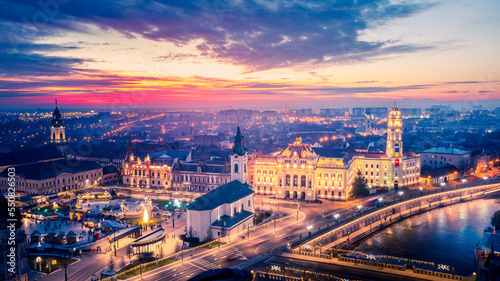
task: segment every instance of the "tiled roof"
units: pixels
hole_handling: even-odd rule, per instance
[[[63,173],[77,173],[92,170],[103,168],[96,162],[92,161],[66,160],[54,160],[56,161],[42,162],[24,165],[15,166],[16,171],[16,175],[17,175],[25,179],[40,180],[51,178],[53,178]],[[0,175],[0,177],[7,177],[8,171],[4,170]]]
[[[0,154],[0,166],[4,166],[19,165],[51,160],[62,159],[63,157],[57,148],[51,145],[37,148],[24,149]]]
[[[252,189],[247,185],[249,184],[244,184],[237,180],[235,180],[223,185],[222,185],[215,189],[198,198],[192,203],[186,209],[197,211],[207,210],[211,210],[216,208],[224,204],[229,204],[238,201],[238,200],[254,193]]]
[[[438,147],[434,147],[427,150],[423,151],[423,153],[429,153],[446,154],[450,154],[463,155],[468,154],[471,152],[458,149],[454,148]]]
[[[185,161],[188,159],[187,158],[191,152],[189,151],[182,151],[170,150],[166,150],[164,151],[156,152],[150,155],[151,158],[154,159],[174,159],[176,158],[182,160],[180,161]]]
[[[321,148],[317,147],[312,147],[313,151],[321,157],[332,158],[340,158],[344,157],[346,153],[344,150],[345,149],[331,148],[324,148],[326,147]]]
[[[239,212],[232,216],[225,215],[220,217],[220,219],[216,221],[212,224],[212,226],[221,227],[225,227],[230,228],[235,225],[242,221],[244,221],[254,215],[253,213],[245,210],[241,210],[243,211]]]
[[[200,168],[201,166],[201,171],[207,173],[229,173],[228,167],[226,165],[214,164],[206,164],[202,162],[200,163],[177,163],[172,169],[176,171],[197,172],[199,166]]]
[[[119,171],[118,170],[114,165],[111,165],[103,167],[103,175],[114,173]]]
[[[113,159],[125,159],[127,154],[127,144],[123,142],[99,142],[89,142],[89,148],[91,149],[85,150],[82,154],[82,148],[78,146],[82,145],[79,143],[68,144],[68,148],[67,150],[69,155],[77,156],[81,156],[89,158],[97,158],[104,159],[102,158]]]

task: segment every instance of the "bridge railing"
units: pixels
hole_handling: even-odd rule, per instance
[[[427,202],[435,202],[439,200],[447,199],[451,196],[457,198],[463,196],[476,196],[490,190],[500,187],[500,184],[494,184],[484,185],[446,191],[418,197],[380,208],[367,213],[361,214],[348,222],[347,218],[342,224],[338,223],[317,232],[311,233],[311,237],[303,240],[296,240],[292,242],[291,249],[294,249],[301,245],[308,244],[318,244],[319,240],[335,234],[335,232],[342,232],[341,237],[347,236],[347,234],[352,233],[370,224],[383,218],[387,218],[388,216],[408,209],[415,208],[422,204],[427,204]]]

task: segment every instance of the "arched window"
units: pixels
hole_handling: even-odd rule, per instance
[[[286,177],[286,186],[290,186],[290,175],[287,174]]]
[[[241,210],[244,210],[244,204],[242,202],[241,206]]]
[[[298,175],[294,175],[293,178],[293,185],[294,187],[298,187]]]
[[[247,165],[245,162],[244,167],[244,172],[247,172]]]
[[[64,134],[60,133],[60,139],[63,139],[63,135]]]
[[[396,142],[395,147],[395,152],[398,152],[399,154],[400,150],[399,144],[397,144]]]
[[[303,175],[301,177],[301,187],[306,187],[306,177],[307,176]]]
[[[237,173],[238,173],[238,164],[235,164],[234,167],[234,172]]]
[[[234,207],[234,214],[238,213],[237,212],[236,207]]]

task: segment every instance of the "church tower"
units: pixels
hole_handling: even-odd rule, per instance
[[[246,150],[244,146],[244,138],[241,134],[240,128],[238,125],[231,157],[231,181],[238,180],[242,183],[247,183],[248,179],[248,156]]]
[[[63,124],[62,116],[57,106],[57,99],[55,102],[55,107],[54,111],[52,115],[51,134],[51,143],[55,144],[60,143],[64,143],[66,142],[65,133],[65,128]]]
[[[387,139],[387,144],[386,153],[389,158],[402,158],[402,153],[403,153],[402,149],[403,145],[402,140],[402,119],[401,112],[398,107],[394,107],[389,114],[388,122]]]

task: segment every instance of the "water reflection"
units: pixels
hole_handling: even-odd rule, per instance
[[[433,261],[440,264],[446,264],[455,269],[455,273],[468,276],[474,271],[474,248],[481,238],[485,227],[489,226],[490,219],[494,212],[500,209],[500,199],[484,199],[458,204],[448,207],[437,209],[421,215],[410,218],[400,223],[387,228],[366,240],[363,244],[357,247],[356,251],[379,255],[389,255],[428,261]]]

